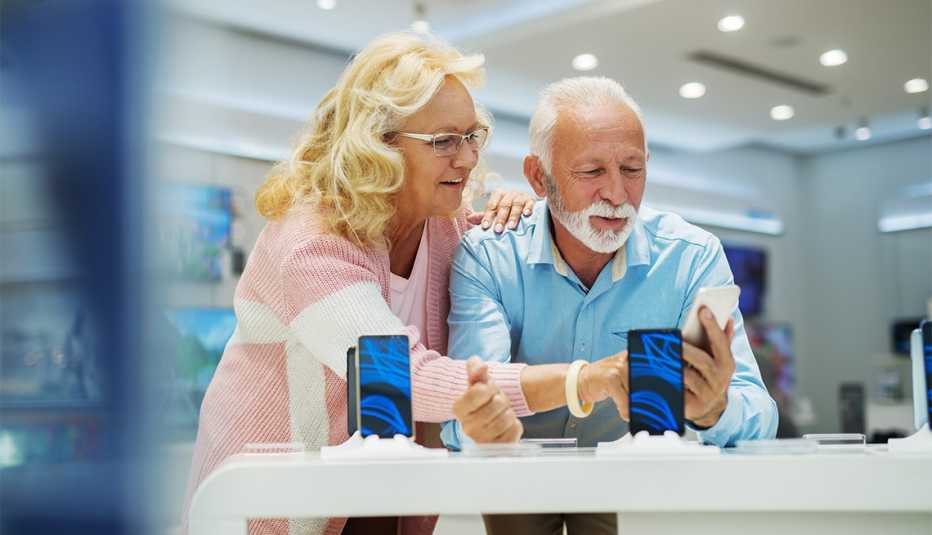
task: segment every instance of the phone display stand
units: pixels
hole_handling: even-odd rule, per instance
[[[921,329],[916,328],[911,334],[910,347],[913,401],[914,423],[914,428],[919,429],[928,423],[928,412],[926,395],[927,389],[922,334]]]
[[[686,441],[673,431],[668,431],[661,435],[651,435],[646,431],[641,431],[633,436],[629,433],[614,442],[600,442],[596,450],[596,456],[646,456],[651,457],[674,456],[697,456],[720,455],[720,449],[712,445],[702,445],[696,442]]]
[[[415,443],[411,438],[399,434],[390,439],[384,439],[374,435],[363,438],[358,430],[345,442],[339,445],[322,447],[320,451],[321,460],[390,460],[413,459],[446,458],[450,453],[445,449],[431,449]]]
[[[932,433],[928,419],[926,394],[927,390],[923,351],[922,347],[923,343],[921,329],[916,329],[911,334],[911,352],[914,407],[914,420],[918,430],[912,435],[905,438],[888,440],[887,447],[888,452],[892,454],[903,454],[932,453]]]
[[[912,435],[908,437],[899,439],[888,439],[887,451],[892,454],[915,454],[919,453],[932,454],[932,432],[927,422]]]

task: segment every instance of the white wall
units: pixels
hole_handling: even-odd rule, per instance
[[[838,428],[837,392],[840,381],[862,381],[869,387],[877,356],[889,353],[889,324],[894,318],[923,316],[926,312],[925,303],[932,295],[932,228],[884,235],[877,230],[877,217],[882,203],[906,186],[932,182],[932,136],[917,139],[805,158],[801,162],[802,177],[800,195],[805,230],[802,234],[803,317],[806,327],[799,339],[800,346],[810,357],[799,368],[800,384],[814,399],[821,430],[831,431]]]

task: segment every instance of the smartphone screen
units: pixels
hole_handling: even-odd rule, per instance
[[[633,330],[628,333],[628,347],[630,430],[632,434],[646,430],[652,435],[661,435],[668,430],[672,430],[681,435],[684,433],[684,396],[682,346],[682,338],[679,329],[658,329],[656,330]]]
[[[925,395],[929,426],[932,426],[932,320],[928,320],[923,322],[921,326],[924,369],[926,382],[925,381],[926,389]]]
[[[358,430],[358,403],[359,389],[357,377],[356,348],[351,346],[347,351],[346,382],[347,412],[347,433],[350,437]]]
[[[409,338],[405,335],[386,335],[384,336],[363,336],[359,338],[358,351],[359,413],[359,426],[362,436],[377,435],[383,438],[391,438],[398,434],[410,437],[414,436],[412,409],[409,351]]]

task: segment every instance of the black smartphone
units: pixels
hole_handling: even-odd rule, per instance
[[[360,336],[357,348],[357,369],[359,389],[358,418],[359,426],[362,436],[377,435],[383,438],[391,438],[398,434],[414,438],[409,352],[409,338],[405,335],[383,335],[379,336]]]
[[[628,336],[629,401],[630,419],[630,430],[632,434],[647,430],[652,435],[661,435],[666,431],[671,430],[681,435],[684,433],[684,389],[681,332],[677,329],[630,330]]]
[[[350,437],[357,431],[359,426],[358,421],[359,414],[358,409],[358,404],[359,388],[357,374],[357,370],[356,347],[350,347],[347,351],[346,355],[347,359],[346,370],[347,424],[347,433]]]
[[[925,396],[928,416],[927,421],[932,429],[932,320],[926,320],[921,325],[924,369],[926,382],[925,381],[926,389]]]

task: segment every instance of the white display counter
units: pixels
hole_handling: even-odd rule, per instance
[[[324,462],[317,453],[245,454],[233,457],[205,480],[195,495],[190,515],[190,535],[245,535],[247,518],[503,513],[516,512],[619,512],[619,532],[629,535],[687,532],[692,534],[877,533],[932,533],[932,455],[895,456],[877,449],[859,453],[833,453],[787,456],[746,456],[726,453],[719,456],[684,458],[625,458],[597,457],[590,451],[517,458],[474,458],[459,456],[436,460]]]

